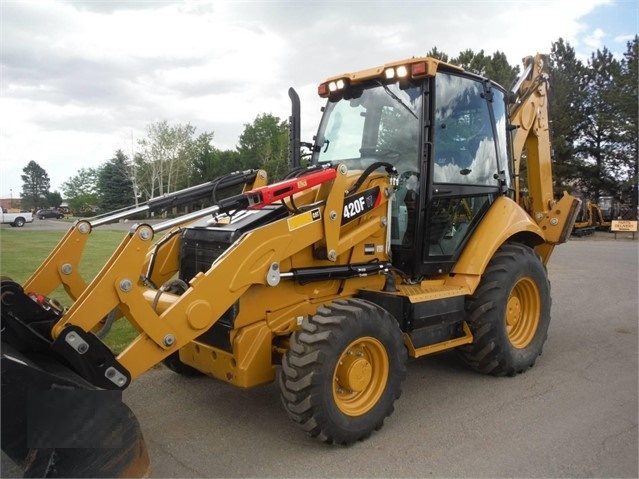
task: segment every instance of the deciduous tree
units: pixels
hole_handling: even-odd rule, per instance
[[[191,125],[169,125],[167,121],[162,121],[147,126],[147,137],[139,141],[141,151],[134,157],[136,182],[148,198],[172,192],[187,186],[192,170],[192,165],[197,153],[196,143],[193,137],[196,129]],[[214,133],[205,133],[211,142]]]
[[[70,178],[62,184],[62,190],[68,202],[70,208],[77,214],[83,214],[94,210],[98,204],[98,197],[97,180],[99,172],[98,168],[81,168],[76,175]]]
[[[263,113],[257,116],[252,124],[244,124],[245,128],[239,139],[238,149],[244,168],[260,168],[265,169],[271,182],[281,179],[288,170],[288,123],[270,114]]]

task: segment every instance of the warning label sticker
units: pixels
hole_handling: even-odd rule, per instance
[[[318,207],[308,211],[288,218],[288,226],[290,232],[294,230],[321,219],[321,213]]]

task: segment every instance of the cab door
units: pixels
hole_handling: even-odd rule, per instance
[[[422,191],[428,192],[420,203],[421,245],[419,275],[443,274],[450,271],[481,220],[497,197],[508,191],[509,182],[506,125],[506,113],[505,96],[502,90],[482,78],[439,71],[435,78],[430,110],[429,141],[426,145],[422,173]]]

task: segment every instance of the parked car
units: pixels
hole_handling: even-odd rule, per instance
[[[51,218],[59,219],[64,217],[64,214],[56,210],[52,209],[41,209],[43,210],[38,210],[36,213],[36,217],[40,219]]]
[[[25,223],[33,223],[33,216],[31,212],[9,213],[6,209],[2,208],[0,218],[0,223],[5,224],[9,224],[13,227],[23,227]]]

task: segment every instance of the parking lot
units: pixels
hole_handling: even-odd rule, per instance
[[[638,381],[638,241],[620,234],[616,241],[610,234],[572,240],[556,249],[548,267],[552,285],[552,319],[547,343],[534,368],[514,378],[496,378],[477,374],[464,367],[453,352],[411,361],[401,397],[396,403],[395,412],[369,440],[347,447],[328,446],[305,436],[287,417],[281,405],[276,383],[249,390],[240,390],[208,378],[185,379],[160,366],[137,379],[123,396],[141,423],[153,464],[153,477],[629,477],[638,477],[637,401]],[[3,457],[3,478],[12,470]]]

